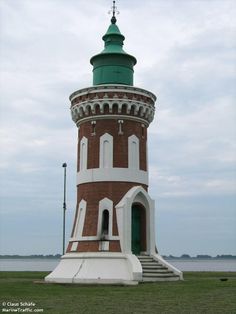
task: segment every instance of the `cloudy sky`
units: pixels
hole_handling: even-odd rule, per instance
[[[160,253],[176,255],[186,254],[236,254],[236,110],[235,106],[236,94],[236,41],[236,2],[232,0],[129,0],[118,0],[117,4],[119,9],[118,26],[126,38],[124,49],[139,60],[135,68],[135,85],[149,90],[157,95],[155,120],[149,128],[150,194],[156,201],[156,220],[157,242]],[[62,239],[63,162],[68,162],[67,227],[67,237],[70,233],[76,202],[76,128],[70,117],[68,96],[74,91],[92,85],[92,69],[88,59],[103,49],[102,36],[108,28],[110,18],[107,13],[113,1],[107,0],[88,1],[84,0],[0,0],[0,14],[1,118],[1,161],[0,165],[1,177],[1,237],[0,254],[51,254],[62,253]]]

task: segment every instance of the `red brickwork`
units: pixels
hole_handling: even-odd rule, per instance
[[[71,249],[73,242],[69,242],[68,247],[67,245],[66,253],[70,252],[71,250]]]
[[[122,198],[132,187],[137,186],[137,183],[119,182],[98,182],[94,183],[88,183],[79,185],[77,189],[77,205],[83,198],[87,203],[86,214],[85,218],[84,227],[82,235],[85,236],[97,236],[98,211],[99,207],[99,203],[103,198],[107,198],[113,200],[113,236],[119,235],[118,234],[116,215],[115,207],[119,202]],[[75,224],[76,220],[74,220],[74,224],[71,237],[74,232]],[[142,185],[145,190],[147,190],[147,185]],[[76,218],[77,212],[75,216]],[[78,205],[77,209],[78,211]]]
[[[87,167],[88,169],[99,168],[99,157],[100,137],[106,133],[107,133],[113,136],[113,167],[128,168],[128,137],[134,135],[138,136],[140,143],[140,170],[148,171],[147,170],[146,149],[147,135],[146,127],[139,122],[127,120],[123,120],[122,126],[122,130],[123,134],[121,135],[118,133],[119,127],[118,119],[105,119],[103,120],[97,120],[95,128],[95,134],[92,133],[93,129],[90,121],[81,124],[79,133],[78,150],[78,160],[77,167],[79,170],[80,148],[80,140],[85,136],[88,140],[88,162]]]
[[[109,241],[109,251],[112,252],[121,252],[120,241]]]
[[[77,250],[79,252],[98,252],[99,250],[99,241],[80,241],[78,245]]]
[[[68,248],[67,249],[67,253],[70,252],[99,252],[99,242],[101,241],[97,241],[91,240],[93,241],[78,241],[77,250],[73,251],[71,251],[72,244],[75,242],[69,242]],[[120,242],[116,240],[110,240],[109,243],[109,251],[112,252],[121,252]]]

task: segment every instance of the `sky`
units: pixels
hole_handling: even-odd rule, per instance
[[[117,24],[125,37],[124,50],[137,58],[133,85],[152,91],[157,97],[155,118],[150,126],[148,143],[150,176],[149,193],[156,203],[156,236],[159,253],[164,255],[201,254],[236,254],[236,87],[236,2],[232,0],[159,0],[132,1],[118,0],[117,4],[119,12]],[[77,128],[71,119],[69,96],[74,91],[92,85],[92,68],[88,60],[103,49],[102,37],[110,24],[109,10],[112,4],[110,0],[89,1],[85,0],[0,0],[0,125],[1,129],[0,150],[0,185],[1,208],[0,227],[0,254],[56,254],[62,251],[63,162],[67,162],[67,204],[66,221],[67,241],[71,231],[76,203],[76,162]]]

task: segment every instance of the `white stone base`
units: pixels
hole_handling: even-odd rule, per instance
[[[136,256],[132,254],[127,254],[107,252],[100,252],[98,253],[68,253],[62,256],[61,260],[57,267],[45,279],[46,282],[59,283],[96,284],[122,284],[129,285],[138,284],[142,277],[142,268],[140,263]]]

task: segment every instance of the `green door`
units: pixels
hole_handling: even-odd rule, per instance
[[[139,255],[141,250],[141,218],[140,209],[138,206],[134,205],[133,207],[132,205],[132,253],[136,255]]]

